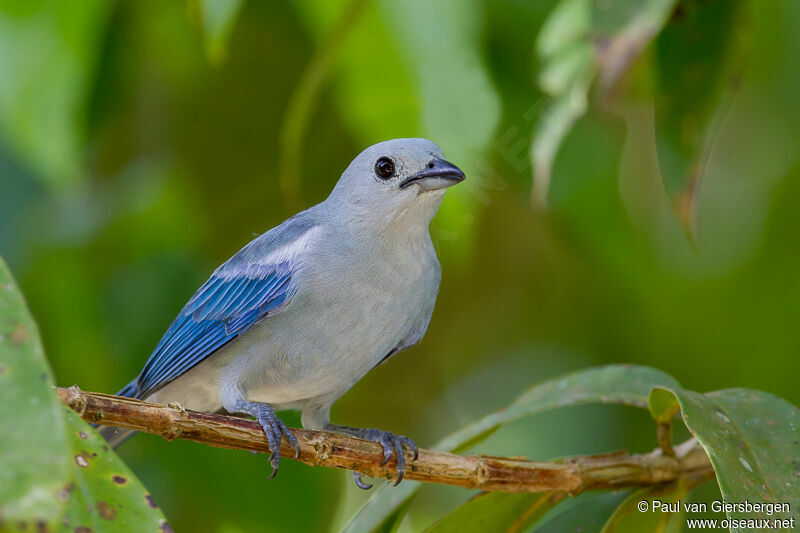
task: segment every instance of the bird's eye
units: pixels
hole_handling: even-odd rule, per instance
[[[395,171],[395,164],[390,158],[386,157],[382,157],[378,159],[375,165],[375,172],[380,178],[385,180],[390,178],[394,175]]]

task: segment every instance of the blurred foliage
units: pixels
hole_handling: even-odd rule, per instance
[[[101,49],[100,37],[104,30],[110,4],[101,0],[89,0],[76,9],[67,3],[56,0],[27,2],[4,0],[0,5],[0,87],[0,119],[8,133],[5,138],[31,167],[34,174],[56,186],[64,182],[71,183],[82,179],[84,152],[86,140],[86,95],[91,90]]]
[[[550,533],[603,531],[606,516],[610,515],[620,504],[626,496],[626,492],[588,494],[583,496],[580,502],[557,514],[534,529],[534,533]]]
[[[683,530],[683,519],[685,515],[683,511],[675,512],[643,512],[637,507],[642,501],[646,501],[649,509],[653,509],[653,502],[657,500],[665,505],[673,505],[686,497],[689,488],[681,481],[660,486],[642,489],[631,493],[618,507],[607,514],[608,519],[603,526],[602,533],[633,533],[647,531],[652,531],[662,533],[676,533]]]
[[[398,430],[425,446],[510,401],[531,383],[594,363],[627,362],[662,367],[689,389],[710,390],[738,386],[766,390],[798,405],[800,282],[797,200],[800,195],[800,70],[800,3],[784,0],[726,10],[722,1],[676,0],[662,31],[651,35],[607,84],[607,69],[607,43],[628,34],[641,2],[620,0],[571,1],[580,9],[562,21],[584,33],[551,33],[577,50],[542,55],[547,29],[568,2],[511,0],[458,2],[367,1],[348,25],[342,20],[353,4],[307,0],[286,2],[136,1],[70,3],[4,0],[0,2],[0,253],[8,259],[37,318],[57,382],[112,393],[136,374],[174,315],[213,269],[251,238],[293,214],[281,184],[291,105],[300,100],[305,123],[295,141],[298,201],[303,208],[324,198],[352,157],[368,144],[391,137],[429,135],[470,178],[450,192],[432,229],[444,270],[438,304],[424,342],[371,374],[334,406],[334,422]],[[369,496],[353,489],[349,475],[287,463],[272,483],[263,458],[140,435],[119,453],[153,493],[178,531],[264,531],[337,529]],[[647,450],[656,445],[644,414],[610,406],[582,406],[506,424],[477,448],[479,452],[546,458],[616,449]],[[577,83],[587,102],[552,149],[547,210],[530,208],[533,143],[562,98]],[[410,506],[400,531],[422,529],[469,497],[463,490],[426,486]],[[296,92],[315,58],[328,56],[321,77],[305,101]],[[703,180],[693,180],[687,205],[682,195],[698,161]],[[692,241],[684,235],[686,205],[690,206]],[[589,82],[573,77],[591,67]],[[667,161],[672,145],[682,159]]]
[[[553,162],[561,144],[573,124],[587,112],[589,94],[594,78],[600,77],[599,89],[600,98],[607,106],[610,92],[638,56],[665,25],[666,20],[677,4],[677,0],[664,0],[600,2],[589,0],[561,0],[546,19],[536,42],[537,52],[544,64],[538,78],[542,89],[554,99],[540,120],[531,145],[531,156],[535,165],[534,201],[547,204]]]
[[[477,495],[452,512],[433,524],[427,531],[431,533],[459,533],[467,531],[499,532],[508,531],[525,531],[564,499],[567,495],[563,493],[512,493],[490,492]]]
[[[210,62],[217,64],[224,62],[227,52],[227,43],[229,39],[238,13],[242,6],[244,0],[200,0],[197,6],[201,13],[207,54]]]

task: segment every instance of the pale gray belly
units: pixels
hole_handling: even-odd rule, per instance
[[[345,392],[375,366],[408,333],[421,311],[421,302],[406,296],[402,292],[386,298],[353,298],[323,305],[299,302],[295,313],[276,316],[274,323],[267,320],[258,325],[246,339],[248,355],[230,366],[232,373],[241,377],[248,395],[252,400],[300,408],[305,401],[328,398],[332,401]]]

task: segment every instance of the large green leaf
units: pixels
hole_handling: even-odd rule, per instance
[[[615,510],[627,496],[627,492],[611,492],[609,493],[589,494],[583,495],[583,501],[561,512],[535,528],[532,533],[549,533],[582,532],[589,533],[601,531],[604,525]]]
[[[566,497],[566,493],[513,493],[492,492],[479,494],[433,524],[427,531],[431,533],[458,533],[462,532],[501,533],[513,533],[525,531]]]
[[[74,480],[62,493],[67,504],[67,511],[61,522],[66,531],[88,531],[112,533],[116,532],[143,531],[167,532],[171,530],[159,508],[139,481],[99,435],[72,411],[64,408],[64,414],[70,446],[69,456],[71,460]]]
[[[800,473],[797,466],[800,462],[800,410],[785,400],[765,392],[742,389],[730,389],[703,394],[672,387],[655,388],[651,394],[651,412],[658,421],[680,409],[685,424],[708,454],[714,468],[723,498],[729,502],[769,502],[789,504],[792,512],[769,515],[764,512],[727,512],[729,518],[777,518],[800,517]]]
[[[678,387],[677,382],[670,376],[662,372],[648,367],[627,365],[610,365],[569,374],[532,387],[507,407],[494,412],[452,434],[435,445],[433,449],[451,451],[457,453],[463,452],[488,437],[503,424],[520,418],[556,408],[592,403],[611,403],[647,407],[650,390],[655,386]],[[373,531],[400,507],[416,494],[420,484],[406,481],[396,487],[381,486],[357,512],[343,530],[349,532]]]
[[[0,258],[0,392],[0,510],[0,528],[14,528],[34,530],[34,524],[51,525],[58,517],[64,504],[57,496],[69,480],[68,450],[60,404],[53,393],[51,372],[46,362],[37,329],[5,263]]]
[[[634,492],[620,504],[602,529],[602,533],[638,533],[642,532],[665,533],[677,533],[682,530],[683,520],[683,502],[679,501],[688,493],[689,486],[684,482],[680,481],[665,485],[642,489]],[[643,509],[640,502],[646,502],[647,507]],[[677,504],[678,509],[674,512],[672,506]],[[659,503],[654,506],[654,500]]]
[[[95,65],[99,55],[103,29],[113,3],[105,0],[84,0],[80,2],[62,2],[58,0],[25,1],[1,0],[0,5],[0,125],[7,144],[42,178],[56,184],[75,182],[83,177],[82,146],[85,135],[85,114],[88,93],[94,78]]]

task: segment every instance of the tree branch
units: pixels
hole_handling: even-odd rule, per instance
[[[648,454],[631,455],[626,452],[567,458],[560,462],[534,462],[521,457],[502,457],[482,455],[457,455],[444,452],[420,449],[418,460],[411,462],[408,456],[405,478],[411,480],[452,485],[488,491],[523,492],[559,491],[576,494],[588,490],[648,486],[684,477],[694,485],[713,478],[714,472],[707,456],[693,438],[675,448],[675,457],[665,456],[659,448]],[[267,440],[259,424],[254,421],[236,417],[190,411],[174,403],[168,406],[100,393],[85,392],[75,386],[57,389],[60,400],[88,422],[130,429],[159,435],[168,440],[182,438],[218,447],[269,453]],[[396,475],[394,458],[381,467],[382,449],[378,444],[347,436],[320,431],[292,429],[300,444],[301,453],[297,460],[311,466],[324,466],[358,471],[367,476],[392,480]],[[294,459],[294,450],[283,440],[281,454],[288,459]]]

